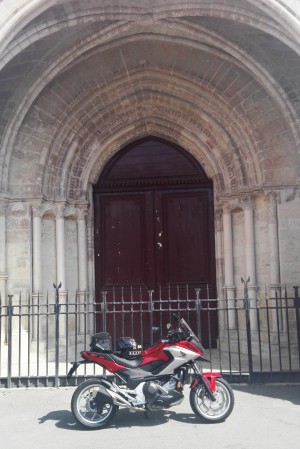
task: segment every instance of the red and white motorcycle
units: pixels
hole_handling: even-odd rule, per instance
[[[192,410],[202,421],[218,423],[224,420],[231,414],[234,404],[234,396],[231,386],[216,372],[202,372],[202,362],[207,360],[204,356],[204,350],[199,340],[183,318],[176,318],[176,328],[169,327],[167,338],[157,343],[135,356],[128,352],[128,346],[135,341],[127,338],[119,339],[120,351],[110,351],[110,335],[104,333],[96,334],[92,339],[91,350],[81,352],[83,360],[72,364],[68,377],[72,375],[81,364],[92,363],[99,365],[114,375],[114,381],[105,376],[91,378],[81,383],[73,393],[71,404],[72,412],[76,420],[85,427],[97,429],[107,426],[112,420],[121,406],[133,411],[152,411],[166,409],[181,403],[184,399],[183,388],[191,371],[193,372],[189,397]]]

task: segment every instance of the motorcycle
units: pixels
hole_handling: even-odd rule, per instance
[[[101,376],[83,381],[74,391],[71,402],[72,412],[77,422],[87,428],[98,429],[108,426],[115,416],[120,406],[133,411],[141,411],[145,412],[166,409],[181,403],[184,398],[184,385],[190,379],[190,388],[189,401],[194,414],[204,422],[216,423],[224,421],[232,412],[234,405],[234,396],[231,386],[216,372],[203,372],[202,361],[210,361],[205,358],[205,351],[198,338],[183,318],[176,317],[176,325],[174,329],[169,323],[167,337],[139,353],[136,349],[134,340],[130,338],[120,338],[118,351],[112,351],[110,334],[100,333],[92,337],[91,351],[81,351],[82,361],[73,362],[68,374],[69,379],[81,364],[93,363],[101,366],[113,375],[113,380],[105,376]]]

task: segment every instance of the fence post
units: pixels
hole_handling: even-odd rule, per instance
[[[297,331],[298,349],[299,366],[300,368],[300,305],[299,290],[299,286],[294,286],[294,304],[296,315],[296,323]]]
[[[250,308],[250,302],[248,294],[248,283],[250,282],[250,278],[249,276],[247,280],[242,279],[241,277],[241,281],[244,285],[244,305],[245,313],[246,325],[247,343],[248,355],[249,375],[249,383],[252,383],[253,369],[252,347],[251,334]]]
[[[7,335],[8,351],[8,358],[7,377],[7,388],[11,388],[12,367],[12,327],[13,307],[12,302],[13,294],[9,294],[8,297],[7,316],[8,314],[8,331]]]
[[[102,318],[102,331],[105,332],[106,332],[106,321],[107,303],[106,299],[107,295],[107,291],[103,291],[101,292],[102,300],[101,306]]]
[[[54,289],[55,287],[56,293],[56,301],[54,306],[55,322],[55,386],[58,387],[59,385],[59,314],[60,310],[59,297],[59,289],[61,288],[62,284],[61,282],[57,287],[55,283],[54,282],[53,285]]]
[[[148,306],[148,310],[150,314],[150,345],[154,344],[153,343],[153,312],[154,308],[153,301],[153,296],[154,290],[148,290],[149,300]]]
[[[201,341],[201,303],[200,296],[201,288],[195,288],[196,296],[196,312],[197,330],[197,335],[200,339]]]

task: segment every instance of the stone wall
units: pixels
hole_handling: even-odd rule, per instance
[[[94,292],[93,219],[92,189],[109,159],[126,145],[142,137],[155,136],[179,145],[193,155],[213,181],[215,200],[216,257],[218,292],[222,296],[226,287],[232,296],[242,289],[240,277],[250,275],[253,285],[296,283],[299,276],[299,171],[300,137],[299,128],[300,106],[300,28],[297,2],[227,0],[218,2],[199,0],[191,3],[173,0],[167,4],[162,0],[153,2],[129,0],[89,1],[4,1],[0,5],[0,19],[5,21],[0,33],[0,292],[6,299],[8,290],[46,294],[55,282],[63,281],[63,289]]]

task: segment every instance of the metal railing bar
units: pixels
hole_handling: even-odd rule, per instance
[[[13,303],[13,297],[9,298],[6,306],[0,298],[0,378],[4,371],[8,386],[12,384],[12,376],[20,377],[19,386],[23,385],[25,376],[28,386],[34,377],[50,379],[53,372],[58,386],[62,376],[67,374],[70,355],[77,359],[79,346],[86,348],[88,336],[96,332],[105,329],[113,334],[113,342],[125,332],[143,346],[150,344],[165,335],[167,330],[163,328],[166,319],[176,313],[194,325],[198,335],[204,339],[210,361],[210,369],[215,369],[218,364],[221,371],[232,379],[244,379],[244,372],[269,373],[275,379],[300,368],[299,332],[297,332],[297,318],[300,322],[299,307],[299,299],[295,289],[293,298],[288,296],[287,289],[278,290],[274,299],[265,294],[265,303],[260,302],[257,308],[244,298],[235,296],[234,304],[229,303],[225,289],[225,299],[216,299],[210,296],[210,288],[194,290],[192,286],[187,285],[161,288],[156,292],[148,291],[140,286],[113,288],[102,293],[102,302],[89,304],[89,295],[85,292],[76,292],[72,301],[68,292],[54,296],[56,301],[50,300],[48,293],[45,297],[40,293],[33,297],[29,295],[23,303],[20,292],[17,303]],[[250,325],[249,312],[256,308],[257,327],[252,329]],[[229,330],[229,313],[235,316],[235,326]],[[296,318],[296,326],[291,329],[291,319]],[[246,354],[244,346],[246,342],[251,351]],[[248,366],[244,364],[244,356],[248,356]],[[84,365],[84,375],[91,373]],[[256,295],[257,305],[259,299],[257,290]],[[5,332],[7,341],[3,342]],[[93,375],[97,372],[93,366]],[[6,361],[3,359],[4,349]]]
[[[11,294],[9,295],[8,296],[8,300],[9,300],[7,308],[8,322],[8,330],[7,335],[8,349],[7,362],[8,366],[7,373],[7,384],[8,388],[11,388],[12,368],[12,322],[13,308],[12,301],[13,295]]]
[[[271,374],[272,372],[272,351],[271,347],[270,330],[270,317],[269,315],[270,311],[269,302],[269,298],[270,297],[266,296],[266,307],[267,325],[268,344],[269,356],[269,367]]]
[[[45,351],[46,359],[45,363],[46,367],[46,378],[48,378],[49,374],[49,297],[48,292],[47,290],[46,299],[46,346]]]
[[[0,294],[0,376],[3,370],[2,365],[2,341],[6,340],[5,339],[5,334],[3,337],[3,320],[5,323],[5,319],[7,319],[3,316],[2,309],[2,300],[1,291]]]
[[[21,293],[19,293],[18,308],[18,335],[18,343],[19,347],[18,352],[18,374],[19,378],[21,375],[21,371],[22,355],[21,346],[22,348],[22,342],[21,338],[22,332],[21,334],[22,328],[21,317],[22,317],[20,305],[21,305]]]
[[[294,291],[294,303],[296,318],[297,339],[298,343],[298,355],[299,369],[300,367],[300,304],[299,291],[299,287],[297,286],[295,286],[293,287]]]
[[[262,352],[261,338],[261,334],[260,315],[260,309],[257,305],[256,310],[256,314],[258,331],[258,335],[259,351],[259,355],[260,371],[263,371]],[[256,290],[256,302],[258,305],[258,290]]]
[[[236,331],[237,335],[237,339],[238,357],[238,363],[240,379],[241,379],[242,373],[241,353],[240,331],[239,315],[238,310],[236,307],[234,314],[235,312]],[[237,302],[236,296],[234,299],[235,306]]]
[[[291,349],[290,330],[289,319],[288,306],[288,302],[287,289],[285,285],[284,290],[284,299],[285,307],[284,305],[285,311],[286,329],[287,334],[288,346],[288,355],[289,365],[289,369],[292,370],[292,364]]]

